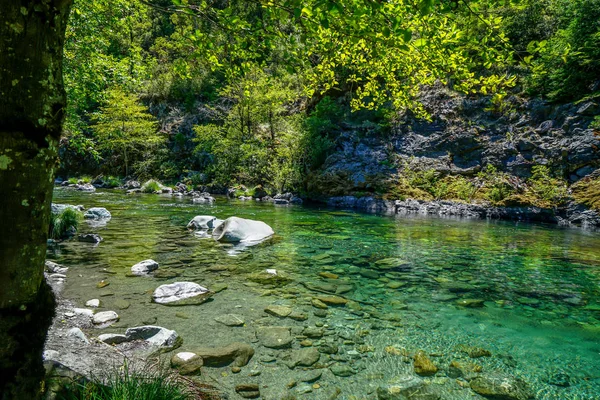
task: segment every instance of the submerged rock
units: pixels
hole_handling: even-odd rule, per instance
[[[242,326],[243,326],[245,322],[243,317],[239,315],[235,314],[226,314],[224,315],[218,316],[214,318],[215,320],[216,321],[227,326],[233,327]]]
[[[254,354],[254,349],[249,345],[244,343],[234,342],[225,347],[205,348],[200,348],[193,350],[193,353],[201,357],[205,366],[212,367],[221,367],[233,364],[233,366],[240,367],[246,366]]]
[[[426,353],[422,351],[418,351],[415,355],[413,364],[415,372],[419,375],[423,376],[427,376],[434,375],[438,370],[438,369],[429,358]]]
[[[424,384],[422,379],[418,377],[410,375],[405,375],[394,378],[390,384],[384,386],[380,386],[377,390],[377,400],[404,400],[410,398],[411,395],[421,389]]]
[[[212,294],[208,289],[193,282],[178,282],[160,286],[153,292],[153,301],[160,304],[171,305],[181,305],[202,304],[211,298]]]
[[[221,241],[238,243],[236,242],[248,243],[259,242],[272,236],[274,232],[270,226],[263,222],[235,217],[231,217],[227,219],[220,225],[213,230],[213,235],[216,240]]]
[[[290,328],[284,327],[259,327],[256,332],[256,336],[263,346],[270,348],[278,349],[290,347],[293,339],[290,332]]]
[[[178,334],[174,330],[170,330],[159,326],[147,325],[145,326],[140,326],[127,329],[125,335],[129,341],[136,340],[143,340],[155,346],[172,348],[180,345],[182,341]]]
[[[104,240],[103,239],[100,235],[96,234],[80,234],[78,237],[78,241],[82,242],[91,243],[97,244]]]
[[[501,374],[487,374],[474,378],[470,383],[471,389],[482,396],[490,398],[508,400],[526,400],[534,397],[526,382],[518,378]]]
[[[297,366],[307,367],[311,366],[319,361],[320,357],[320,353],[317,349],[313,347],[308,347],[310,348],[305,348],[292,352],[289,367],[293,368]]]
[[[105,208],[98,207],[94,207],[89,209],[84,213],[84,218],[87,219],[110,219],[111,217],[111,213]]]
[[[240,385],[236,385],[235,390],[241,397],[246,398],[252,399],[261,397],[260,396],[260,392],[259,387],[257,384],[238,384]]]
[[[98,340],[110,345],[123,343],[128,341],[129,340],[126,335],[120,334],[103,334],[98,336]]]
[[[269,305],[264,309],[265,313],[266,313],[273,316],[281,318],[284,318],[288,316],[292,313],[292,309],[290,307],[279,305]]]
[[[214,229],[224,221],[218,219],[214,216],[204,216],[203,215],[194,217],[188,224],[187,227],[189,229],[201,230],[205,230]]]
[[[155,261],[151,259],[149,259],[140,262],[131,267],[131,273],[135,275],[145,275],[159,268],[159,264]]]

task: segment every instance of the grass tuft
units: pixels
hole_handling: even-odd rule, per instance
[[[51,213],[51,216],[49,228],[49,237],[53,239],[60,239],[66,237],[70,231],[74,230],[76,231],[82,218],[82,213],[75,209],[69,207],[58,213]]]

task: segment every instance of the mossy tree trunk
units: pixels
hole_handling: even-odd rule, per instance
[[[0,205],[0,369],[0,399],[36,399],[39,395],[44,371],[41,358],[46,335],[54,310],[54,300],[43,279],[43,274],[54,174],[57,163],[57,151],[63,120],[66,100],[62,77],[62,60],[65,29],[72,0],[1,0],[0,5]]]

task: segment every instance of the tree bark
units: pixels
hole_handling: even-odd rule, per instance
[[[0,5],[0,222],[0,327],[0,399],[37,399],[40,393],[40,383],[43,377],[42,352],[47,330],[51,322],[54,306],[53,296],[45,285],[43,274],[54,174],[57,163],[57,150],[63,122],[66,100],[62,76],[62,60],[65,29],[72,0],[1,0]]]

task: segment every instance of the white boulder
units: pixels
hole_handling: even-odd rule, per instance
[[[188,223],[187,227],[188,229],[203,230],[207,230],[215,228],[222,223],[222,221],[213,216],[196,216]]]
[[[109,219],[111,218],[111,214],[106,208],[98,207],[94,207],[89,209],[84,213],[84,218],[87,219]]]
[[[200,304],[208,300],[212,294],[208,289],[193,282],[175,282],[177,283],[168,284],[159,286],[153,293],[153,301],[160,304],[171,305]]]
[[[137,275],[145,275],[157,269],[158,269],[159,265],[156,261],[149,259],[140,262],[131,267],[131,270],[132,274]]]
[[[258,242],[268,238],[274,234],[273,229],[268,225],[262,221],[258,221],[236,217],[230,217],[213,230],[213,236],[217,241],[247,243]]]

